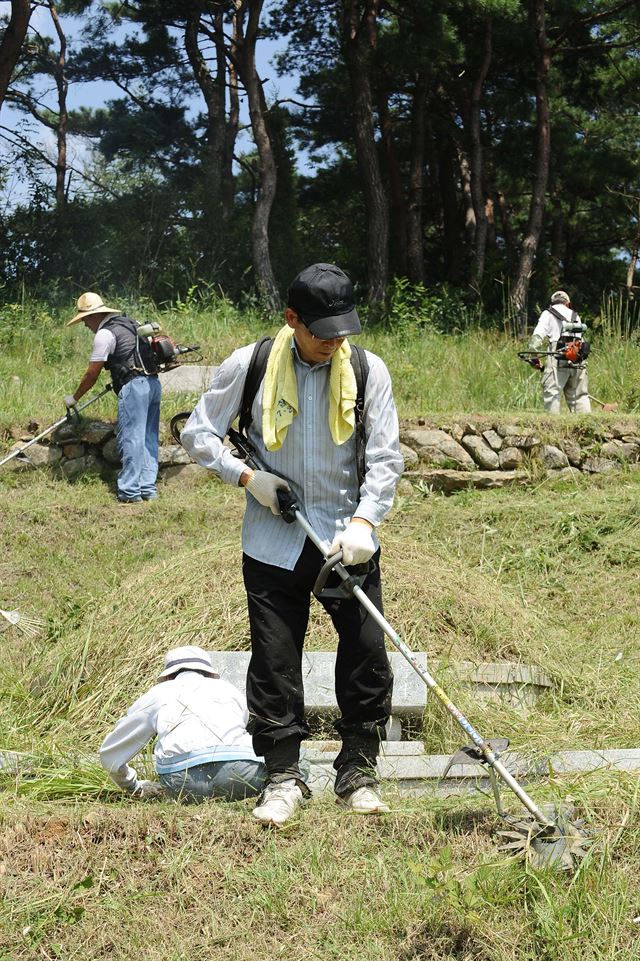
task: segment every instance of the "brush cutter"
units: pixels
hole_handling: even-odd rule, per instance
[[[81,405],[68,410],[66,415],[44,430],[22,447],[12,452],[0,461],[0,466],[17,457],[34,444],[51,433],[63,424],[71,422],[74,418],[79,419],[79,413],[88,407],[113,389],[112,384],[108,384],[104,389]]]
[[[589,346],[586,341],[578,340],[573,340],[554,350],[543,351],[539,350],[527,350],[518,352],[518,358],[540,370],[541,368],[538,358],[542,356],[550,356],[557,360],[562,361],[567,367],[574,368],[580,368],[586,360],[589,353]]]
[[[472,760],[487,765],[499,816],[506,820],[507,828],[503,833],[503,849],[513,855],[522,854],[539,866],[551,866],[571,870],[586,853],[584,846],[587,836],[581,823],[569,820],[574,811],[538,807],[498,758],[508,741],[485,741],[418,660],[362,589],[362,579],[342,565],[342,551],[327,557],[327,546],[317,535],[303,514],[291,491],[286,489],[277,493],[284,522],[298,524],[326,559],[314,586],[315,596],[326,596],[325,585],[330,573],[335,572],[342,582],[339,589],[342,596],[353,596],[374,619],[394,646],[399,651],[473,742],[470,746],[465,747],[452,758],[451,764]],[[246,437],[234,429],[229,429],[228,436],[239,457],[251,468],[264,470],[256,451]],[[502,808],[497,775],[523,804],[529,813],[519,817],[506,813]],[[175,415],[171,423],[173,437],[180,443],[179,423],[185,421],[190,414]]]

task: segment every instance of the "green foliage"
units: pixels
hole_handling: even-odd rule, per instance
[[[383,327],[387,330],[401,336],[418,331],[429,331],[443,333],[460,333],[474,329],[487,322],[480,305],[469,306],[460,290],[445,284],[436,286],[428,290],[421,284],[411,284],[407,278],[395,278],[392,283],[388,299],[388,307],[384,312]]]
[[[223,92],[224,116],[216,119],[215,99],[203,100],[203,81],[184,48],[188,9],[177,3],[96,4],[75,0],[59,7],[63,31],[72,15],[84,29],[79,43],[70,44],[64,76],[76,87],[97,81],[117,84],[117,94],[97,110],[71,110],[69,136],[84,139],[63,201],[53,196],[51,160],[43,158],[32,127],[21,125],[8,159],[27,186],[17,206],[5,205],[0,216],[0,269],[15,300],[21,284],[74,291],[89,287],[128,288],[159,301],[183,296],[193,284],[215,285],[238,304],[253,304],[256,294],[252,249],[255,205],[261,189],[259,160],[254,145],[233,149],[234,126],[228,86]],[[397,6],[382,6],[376,19],[377,39],[370,52],[371,120],[391,215],[390,265],[401,286],[391,292],[391,310],[402,326],[444,331],[467,330],[500,313],[505,281],[514,276],[526,227],[536,158],[535,49],[527,7],[517,0],[456,0],[448,5],[404,0]],[[637,10],[596,5],[592,13],[575,0],[546,12],[551,64],[549,82],[552,157],[543,229],[530,286],[530,303],[546,302],[550,288],[572,288],[579,309],[596,315],[602,297],[624,284],[627,263],[637,245],[637,181],[640,135],[635,97],[640,71],[637,57],[628,57],[638,32]],[[354,135],[354,79],[348,72],[341,40],[344,6],[336,0],[278,0],[260,24],[260,35],[280,44],[275,63],[282,75],[299,72],[298,107],[271,103],[266,86],[264,109],[279,180],[268,231],[271,262],[281,292],[301,266],[314,261],[334,261],[350,272],[364,301],[368,282],[368,207],[372,202]],[[57,74],[57,41],[40,28],[24,48],[10,106],[55,127],[59,107],[39,94],[38,83]],[[489,223],[484,279],[476,282],[469,178],[475,163],[469,110],[484,57],[483,35],[488,24],[492,29],[488,70],[479,96],[484,169],[479,171]],[[207,63],[209,92],[224,83],[211,54],[216,40],[228,45],[230,6],[202,5],[199,41]],[[425,291],[405,289],[407,217],[418,209],[422,218],[423,268]],[[419,119],[424,125],[420,196],[411,192]],[[307,170],[296,171],[296,147],[307,150]],[[415,112],[421,82],[427,91],[422,113]],[[11,182],[0,169],[0,184]]]

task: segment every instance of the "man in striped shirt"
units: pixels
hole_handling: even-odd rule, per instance
[[[265,758],[269,781],[253,816],[265,824],[282,825],[309,794],[299,767],[300,744],[310,733],[305,720],[301,660],[313,585],[325,559],[299,525],[282,522],[277,499],[278,488],[290,487],[310,525],[327,546],[326,555],[342,550],[347,567],[373,561],[362,588],[377,608],[382,609],[378,545],[375,530],[390,509],[403,464],[399,448],[399,429],[389,373],[381,358],[367,351],[368,374],[364,397],[365,471],[361,485],[358,480],[355,431],[339,437],[330,413],[339,375],[342,392],[349,392],[348,369],[335,367],[349,352],[346,336],[361,333],[351,282],[337,266],[316,263],[299,274],[289,288],[286,325],[275,340],[285,346],[279,362],[289,376],[290,419],[280,446],[265,445],[264,384],[270,377],[270,368],[253,401],[248,436],[266,470],[253,471],[233,456],[222,440],[239,412],[254,344],[237,350],[221,364],[181,434],[182,443],[196,461],[216,473],[225,482],[245,487],[248,493],[242,534],[244,583],[247,592],[252,651],[247,680],[247,698],[255,753]],[[392,681],[382,630],[353,597],[322,602],[338,634],[335,683],[340,719],[335,723],[343,745],[334,763],[336,796],[351,810],[366,814],[388,811],[377,792],[376,761],[390,714]]]

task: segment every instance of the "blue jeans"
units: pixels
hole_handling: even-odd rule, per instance
[[[186,802],[201,801],[211,797],[229,801],[236,801],[257,796],[263,790],[267,777],[266,767],[262,762],[250,760],[215,761],[197,765],[171,774],[159,774],[159,780],[171,796]]]
[[[159,427],[161,391],[160,381],[157,376],[147,377],[141,376],[134,378],[124,385],[118,395],[118,409],[117,442],[122,464],[117,483],[119,499],[147,499],[155,496],[158,465]]]

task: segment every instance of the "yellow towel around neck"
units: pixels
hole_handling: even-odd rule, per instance
[[[292,329],[286,324],[276,335],[266,369],[262,402],[263,406],[262,427],[263,441],[267,450],[279,450],[282,446],[288,429],[298,411],[298,391],[291,344]],[[329,429],[334,443],[341,445],[352,435],[355,425],[355,407],[357,396],[357,384],[351,361],[351,348],[346,338],[331,360],[329,389],[330,393],[328,416]]]

